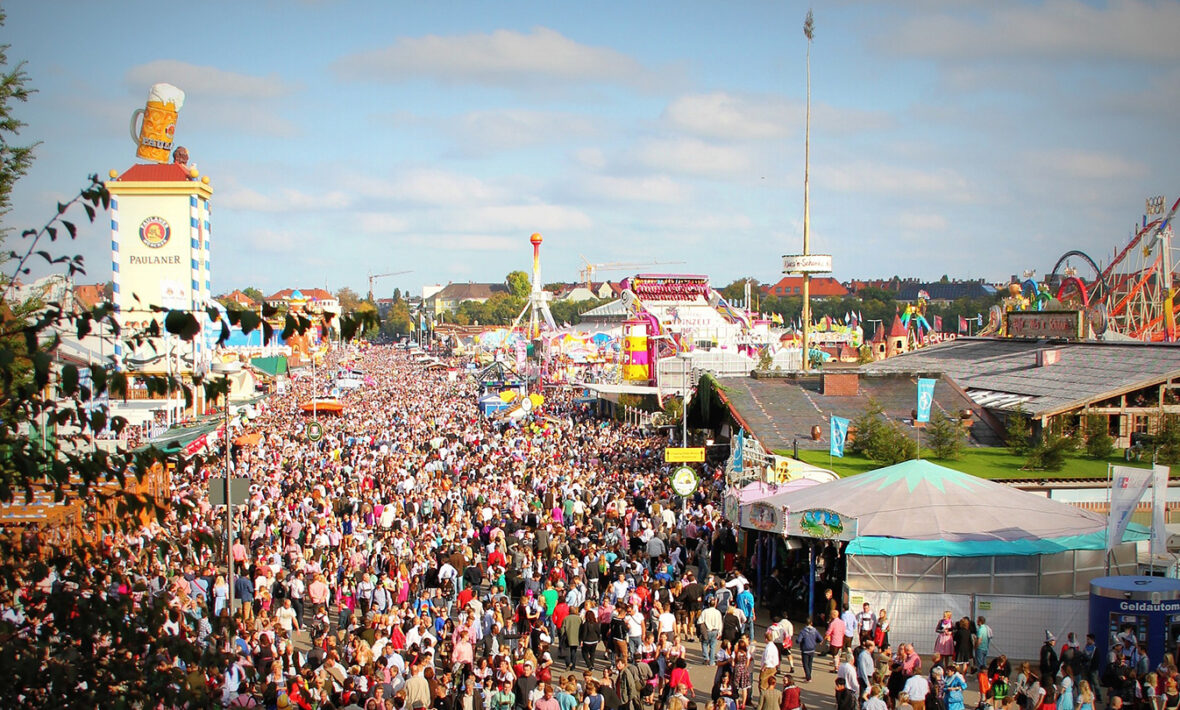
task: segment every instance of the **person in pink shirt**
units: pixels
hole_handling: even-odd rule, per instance
[[[837,673],[838,660],[844,641],[845,626],[838,613],[832,611],[829,623],[825,632],[825,639],[828,641],[830,654],[833,662],[832,673]]]

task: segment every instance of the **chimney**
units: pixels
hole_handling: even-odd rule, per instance
[[[1036,351],[1036,363],[1037,367],[1046,367],[1060,361],[1061,353],[1061,349],[1048,349]]]
[[[848,372],[824,371],[822,377],[822,392],[824,396],[856,396],[858,392],[858,386],[859,374],[854,371]]]

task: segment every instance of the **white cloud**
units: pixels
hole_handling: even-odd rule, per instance
[[[573,152],[574,161],[585,167],[596,170],[600,170],[606,166],[607,162],[605,154],[600,148],[590,147],[579,149]]]
[[[428,247],[433,250],[460,251],[470,250],[477,251],[522,251],[521,240],[503,236],[444,233],[425,235],[418,235],[408,238],[409,242],[417,246]]]
[[[948,59],[1014,57],[1056,57],[1072,59],[1092,59],[1100,57],[1152,60],[1172,60],[1180,58],[1180,44],[1175,41],[1176,28],[1180,26],[1180,3],[1143,0],[1112,0],[1103,8],[1078,0],[1048,0],[1036,5],[974,5],[960,15],[918,13],[897,28],[883,31],[881,43],[899,54]]]
[[[391,200],[402,203],[443,206],[454,205],[486,204],[503,198],[503,192],[474,176],[433,169],[422,169],[408,171],[392,179],[382,179],[364,175],[348,175],[341,178],[340,183],[343,188],[362,197]]]
[[[1144,163],[1108,153],[1084,150],[1035,151],[1027,156],[1032,167],[1058,175],[1086,180],[1137,179],[1148,175],[1149,169]]]
[[[657,216],[649,221],[651,225],[678,232],[709,232],[715,234],[722,234],[733,231],[750,229],[754,226],[754,222],[747,214],[729,214],[702,212],[691,212],[687,213]]]
[[[684,202],[689,196],[689,188],[666,175],[633,177],[595,175],[586,178],[581,188],[585,195],[611,200],[635,202],[648,202],[672,204]]]
[[[327,191],[313,194],[289,188],[278,190],[270,194],[265,194],[251,188],[243,187],[232,187],[215,198],[215,204],[220,208],[262,212],[283,212],[335,210],[349,207],[354,202],[350,195],[341,191]]]
[[[813,169],[817,184],[839,192],[902,195],[917,195],[954,202],[972,202],[976,200],[968,181],[958,173],[949,169],[928,170],[864,161],[856,161],[840,165],[825,165]]]
[[[358,215],[358,225],[361,231],[376,234],[405,232],[408,227],[407,220],[400,216],[391,213],[379,212],[369,212]]]
[[[469,152],[480,153],[499,150],[514,149],[556,141],[565,141],[581,137],[593,136],[597,131],[597,124],[591,118],[570,113],[537,111],[521,109],[503,109],[471,112],[456,120],[456,129]]]
[[[788,136],[793,126],[803,121],[800,116],[795,115],[791,103],[780,97],[769,97],[749,98],[722,92],[681,96],[670,103],[664,111],[664,118],[675,127],[698,136],[728,139],[773,139]]]
[[[293,251],[302,240],[287,231],[262,228],[263,229],[247,230],[244,241],[248,247],[260,252],[271,253],[284,253]]]
[[[786,138],[802,130],[805,122],[805,104],[801,101],[774,94],[738,94],[726,92],[713,92],[705,94],[690,94],[677,97],[666,108],[662,116],[672,129],[700,137],[729,140],[776,140]],[[813,129],[841,135],[882,128],[892,124],[892,119],[884,113],[843,107],[837,107],[821,102],[812,102]]]
[[[634,58],[613,49],[591,46],[574,41],[552,29],[537,27],[527,34],[511,30],[498,30],[488,33],[448,36],[431,35],[414,38],[400,38],[387,47],[346,56],[337,61],[334,68],[344,78],[399,82],[426,78],[445,83],[510,86],[541,83],[586,83],[615,82],[631,84],[646,76],[647,72]]]
[[[897,216],[897,225],[907,231],[941,231],[946,229],[949,224],[948,220],[942,215],[934,213],[913,211],[904,211]]]
[[[658,170],[706,176],[733,175],[749,171],[753,161],[747,151],[740,147],[720,145],[693,138],[651,140],[639,146],[636,151],[636,157],[641,164]]]
[[[567,231],[588,229],[592,224],[590,217],[580,210],[565,206],[545,204],[501,205],[481,207],[450,214],[444,220],[444,229],[450,231],[481,231],[504,232],[518,230],[525,234],[520,243],[526,243],[526,237],[534,231],[556,230]]]
[[[183,90],[186,94],[256,100],[275,98],[291,93],[295,88],[277,75],[258,76],[228,71],[209,66],[202,66],[176,60],[160,59],[133,67],[126,72],[126,83],[135,89],[146,91],[153,84],[163,82],[172,84]]]

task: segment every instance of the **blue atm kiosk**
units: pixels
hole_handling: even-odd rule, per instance
[[[1127,639],[1133,634],[1138,643],[1145,644],[1150,658],[1150,667],[1155,668],[1165,652],[1175,652],[1180,641],[1180,579],[1139,576],[1118,576],[1092,579],[1090,586],[1089,630],[1094,636],[1103,667],[1108,653],[1121,636]]]

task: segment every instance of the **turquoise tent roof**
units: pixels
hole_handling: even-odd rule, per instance
[[[1048,554],[1073,549],[1104,549],[1107,517],[1039,495],[949,469],[927,461],[913,460],[782,495],[773,501],[791,511],[824,508],[858,520],[858,537],[848,545],[849,554],[874,555],[972,556]],[[1123,542],[1146,539],[1147,535],[1142,526],[1130,526]]]

